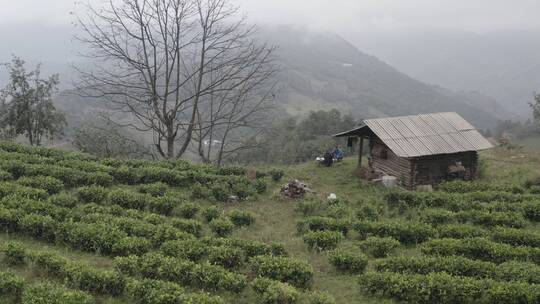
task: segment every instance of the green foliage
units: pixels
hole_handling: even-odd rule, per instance
[[[187,219],[191,219],[192,218],[199,212],[200,208],[197,204],[188,202],[185,202],[178,206],[175,212],[180,216]]]
[[[229,200],[229,198],[232,194],[230,189],[228,185],[224,183],[220,182],[218,183],[213,183],[211,187],[212,196],[218,201],[223,202],[225,202]]]
[[[535,232],[521,230],[521,229],[510,228],[506,228],[498,227],[494,231],[492,236],[493,240],[504,243],[516,246],[521,246],[540,247],[540,234]]]
[[[297,303],[300,297],[300,293],[292,286],[286,283],[281,282],[268,279],[264,278],[258,278],[252,282],[252,286],[256,293],[260,294],[261,303],[266,304],[292,304]]]
[[[25,283],[24,279],[18,276],[11,272],[0,271],[0,295],[4,299],[11,297],[13,299],[18,299],[23,291],[23,286],[24,288]]]
[[[432,226],[427,224],[413,221],[393,220],[394,221],[387,220],[385,221],[370,222],[368,221],[362,221],[354,223],[354,228],[360,235],[363,239],[369,235],[384,237],[392,237],[404,244],[417,244],[426,241],[436,233]]]
[[[161,196],[165,195],[165,194],[169,188],[170,187],[166,184],[162,182],[158,182],[156,183],[148,184],[144,184],[139,186],[138,189],[139,192],[145,194],[149,194],[153,196]]]
[[[210,189],[206,186],[199,183],[196,183],[191,186],[192,192],[191,194],[192,198],[197,199],[208,199],[212,197],[213,195],[213,190]]]
[[[22,298],[22,304],[94,304],[95,302],[92,296],[84,292],[68,289],[58,284],[54,283],[45,282],[25,288]]]
[[[393,252],[400,246],[400,242],[394,238],[388,237],[368,237],[365,241],[360,242],[359,246],[366,252],[372,256],[379,258],[387,256]]]
[[[163,304],[182,303],[205,304],[222,304],[224,303],[219,296],[212,296],[202,293],[190,293],[186,291],[180,285],[170,282],[147,279],[141,280],[131,280],[127,286],[127,294],[130,300],[130,303],[147,304]]]
[[[18,183],[24,186],[45,190],[50,194],[54,194],[59,192],[63,189],[64,185],[59,179],[49,176],[33,176],[31,177],[22,177],[17,180],[17,184]]]
[[[50,196],[48,199],[48,202],[57,206],[61,207],[72,208],[76,206],[77,204],[77,199],[73,196],[67,193],[63,192]]]
[[[272,279],[287,283],[300,288],[307,288],[310,284],[313,277],[313,268],[306,262],[284,257],[268,256],[258,256],[250,259],[251,269],[255,275]]]
[[[152,244],[148,239],[140,237],[125,237],[120,239],[113,245],[112,249],[112,253],[116,256],[141,255],[150,251]]]
[[[85,203],[92,203],[90,202],[99,203],[103,201],[104,201],[107,196],[108,192],[108,190],[101,186],[94,185],[90,186],[84,186],[77,189],[77,193],[80,200]]]
[[[304,242],[307,244],[308,248],[321,251],[335,249],[340,241],[343,239],[343,235],[339,232],[335,231],[327,231],[323,230],[321,231],[311,231],[305,234],[303,237]]]
[[[244,226],[249,226],[255,222],[255,218],[253,213],[248,211],[240,210],[232,210],[227,213],[227,215],[234,224],[241,227]]]
[[[118,205],[124,208],[131,209],[143,210],[146,206],[146,202],[152,199],[151,197],[128,190],[123,189],[114,190],[109,192],[108,198],[110,203]]]
[[[284,175],[284,171],[279,169],[271,169],[268,173],[272,178],[275,182],[279,182],[281,180]]]
[[[313,216],[315,217],[309,217],[297,222],[297,230],[302,233],[308,231],[320,231],[324,230],[337,231],[341,232],[342,234],[346,236],[349,230],[350,224],[349,222],[344,220],[327,217]]]
[[[363,273],[368,263],[368,258],[364,254],[356,252],[348,251],[338,250],[331,253],[329,257],[330,263],[339,270],[344,272],[355,273]]]
[[[208,260],[210,264],[222,266],[228,269],[238,269],[242,265],[245,258],[244,257],[243,251],[237,248],[223,247],[210,247],[208,250]]]
[[[25,259],[27,254],[25,249],[23,245],[21,243],[15,242],[9,242],[3,246],[2,250],[4,254],[4,262],[12,266],[16,266],[25,264]]]
[[[213,233],[220,237],[225,237],[229,235],[233,232],[234,227],[234,223],[230,220],[227,218],[217,218],[212,220],[209,224],[209,226]]]
[[[531,202],[524,205],[523,210],[524,216],[528,219],[535,222],[540,222],[540,201],[533,201],[535,202]]]
[[[0,170],[0,181],[8,181],[13,179],[13,175],[9,172],[4,170]]]
[[[171,222],[172,222],[172,225],[180,230],[194,235],[195,236],[200,236],[202,231],[202,223],[196,220],[191,219],[187,219],[173,218]]]
[[[215,206],[209,206],[211,207],[204,208],[201,213],[206,222],[211,222],[212,220],[217,218],[220,217],[221,213],[220,209]]]

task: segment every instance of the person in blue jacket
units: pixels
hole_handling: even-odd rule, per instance
[[[342,160],[344,156],[344,152],[341,150],[339,146],[336,146],[334,152],[333,150],[333,155],[334,159],[338,160],[336,161],[340,161]]]

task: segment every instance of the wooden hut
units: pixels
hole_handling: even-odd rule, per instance
[[[469,123],[456,113],[451,112],[363,120],[362,126],[333,136],[340,137],[359,138],[359,168],[362,164],[362,159],[364,140],[369,140],[369,162],[368,167],[362,170],[362,176],[371,180],[380,178],[384,176],[392,176],[396,177],[400,185],[411,190],[424,185],[434,185],[446,180],[456,179],[471,180],[476,176],[479,150],[492,148],[491,143],[487,140]]]

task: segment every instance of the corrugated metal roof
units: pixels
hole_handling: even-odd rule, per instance
[[[492,148],[492,144],[486,139],[469,123],[459,115],[453,112],[446,112],[444,113],[437,113],[395,117],[372,119],[364,120],[363,126],[353,130],[334,135],[337,136],[347,136],[357,134],[367,127],[378,137],[397,155],[401,157],[413,157],[481,150]]]

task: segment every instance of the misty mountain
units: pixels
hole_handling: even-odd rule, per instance
[[[276,99],[291,115],[301,115],[313,110],[335,108],[345,113],[350,113],[357,119],[372,117],[412,114],[442,111],[457,111],[480,128],[491,128],[499,118],[507,118],[511,115],[497,104],[494,100],[479,93],[455,92],[415,80],[376,58],[365,54],[343,38],[333,33],[309,31],[305,29],[285,26],[262,28],[259,39],[278,46],[277,57],[281,71],[278,77],[279,88],[276,94]],[[59,72],[63,88],[69,87],[73,76],[68,64],[82,59],[74,56],[76,45],[72,40],[73,29],[59,27],[39,29],[29,27],[25,30],[18,31],[16,36],[12,32],[0,29],[3,41],[9,42],[4,49],[0,51],[0,61],[8,61],[12,53],[28,59],[29,63],[43,62],[43,71],[45,75],[53,71]],[[58,100],[59,107],[68,113],[68,120],[74,125],[97,105],[93,102],[63,94]],[[0,86],[4,84],[6,79],[0,78]],[[22,43],[17,37],[26,37]]]
[[[306,112],[315,108],[328,109],[333,107],[352,114],[359,118],[424,113],[442,111],[456,111],[471,121],[479,128],[492,127],[497,119],[508,117],[511,115],[492,99],[479,93],[462,91],[458,93],[436,86],[425,84],[404,74],[373,56],[367,55],[338,35],[331,33],[310,31],[305,29],[282,26],[271,28],[266,28],[261,32],[264,38],[279,46],[278,53],[283,69],[280,75],[281,90],[278,97],[281,102],[286,105],[288,111],[295,114]]]
[[[540,31],[498,31],[478,34],[469,32],[445,30],[411,30],[405,31],[358,32],[347,34],[347,38],[364,51],[376,55],[389,64],[419,80],[429,83],[438,84],[453,90],[474,90],[494,98],[507,109],[529,117],[531,112],[526,103],[531,101],[533,92],[540,90]]]

